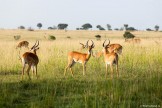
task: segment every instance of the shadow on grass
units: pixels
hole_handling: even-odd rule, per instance
[[[151,103],[149,104],[157,104],[159,105],[162,99],[162,96],[161,91],[162,87],[159,86],[155,80],[156,79],[149,79],[147,83],[143,80],[138,79],[134,80],[128,80],[116,79],[112,80],[108,79],[98,81],[94,81],[84,80],[84,78],[81,79],[83,80],[79,80],[71,78],[62,78],[58,79],[54,79],[34,80],[24,80],[20,82],[10,83],[0,83],[0,107],[6,108],[15,107],[35,107],[42,108],[65,107],[86,107],[90,108],[95,107],[122,107],[138,107],[142,104],[149,102]],[[159,83],[162,83],[162,80],[159,80]],[[151,98],[150,99],[151,96],[155,96]],[[157,98],[156,100],[154,99]]]

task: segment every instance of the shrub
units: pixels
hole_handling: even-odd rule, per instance
[[[134,38],[135,36],[131,33],[127,31],[123,34],[124,38],[128,39],[129,38]]]
[[[19,35],[15,36],[14,37],[15,40],[18,40],[22,37]]]
[[[51,40],[56,40],[56,37],[52,35],[49,35],[48,39]]]
[[[95,35],[96,39],[97,40],[101,40],[101,36],[99,35]]]
[[[71,39],[71,37],[69,36],[66,37],[69,39]]]

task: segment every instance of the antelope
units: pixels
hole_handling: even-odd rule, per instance
[[[103,50],[102,50],[104,57],[105,64],[106,66],[106,72],[105,76],[107,76],[108,70],[108,65],[110,65],[111,73],[111,79],[113,76],[113,65],[117,65],[116,66],[117,77],[119,77],[118,66],[118,54],[115,52],[109,52],[109,50],[106,50],[110,47],[109,43],[110,45],[110,39],[109,42],[107,45],[105,45],[106,39],[103,44]]]
[[[140,43],[141,41],[141,39],[137,38],[133,38],[129,39],[125,39],[125,42],[130,43]]]
[[[29,49],[28,45],[29,47],[29,42],[27,41],[21,41],[21,43],[20,41],[16,47],[16,49],[19,48],[21,49],[21,47],[25,47]]]
[[[111,44],[107,47],[107,51],[110,53],[114,52],[118,54],[122,54],[122,51],[123,47],[119,44]],[[99,52],[98,52],[96,56],[96,57],[100,57],[103,53],[103,51]]]
[[[22,56],[21,58],[23,67],[22,70],[22,79],[23,79],[25,67],[26,67],[26,63],[28,66],[27,73],[30,80],[29,72],[32,66],[33,75],[34,73],[34,67],[35,69],[35,74],[37,78],[37,66],[39,61],[36,51],[40,48],[38,47],[39,45],[39,41],[36,41],[36,42],[33,47],[31,47],[30,51],[34,51],[32,52],[25,52]]]
[[[69,68],[71,72],[71,73],[73,77],[73,73],[72,68],[76,62],[81,63],[83,67],[83,75],[85,75],[86,68],[86,64],[90,58],[92,54],[92,50],[95,46],[93,41],[91,39],[92,43],[90,46],[88,45],[89,39],[86,44],[86,49],[87,47],[88,51],[87,53],[82,53],[74,51],[68,53],[68,64],[66,68],[65,67],[64,77],[68,68]]]

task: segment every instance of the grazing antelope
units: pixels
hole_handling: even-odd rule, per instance
[[[116,65],[117,78],[119,76],[118,67],[118,54],[115,52],[109,52],[107,49],[111,46],[109,45],[110,43],[110,39],[109,42],[107,45],[105,45],[106,39],[103,44],[103,50],[102,51],[104,56],[104,60],[106,65],[106,72],[105,76],[107,76],[108,71],[107,73],[108,69],[108,65],[110,65],[111,73],[111,77],[113,77],[113,64]]]
[[[82,53],[74,51],[70,52],[69,51],[68,58],[68,64],[66,68],[65,67],[64,77],[68,68],[69,68],[71,72],[72,76],[73,76],[72,66],[77,62],[81,63],[83,67],[83,75],[85,75],[86,68],[86,64],[90,58],[92,53],[92,49],[94,48],[94,43],[91,39],[92,43],[93,44],[89,46],[88,44],[89,40],[88,39],[86,46],[86,47],[88,50],[88,52],[86,53]]]
[[[125,39],[125,42],[130,43],[140,43],[141,41],[141,39],[137,38],[133,38],[129,39]]]
[[[39,48],[38,45],[39,47],[39,41],[36,41],[36,42],[33,47],[32,47],[30,51],[34,50],[33,51],[33,53],[31,52],[25,52],[22,56],[21,58],[23,67],[22,70],[22,78],[23,80],[24,71],[27,63],[28,66],[27,73],[30,80],[29,72],[32,66],[33,75],[34,73],[34,67],[35,69],[35,74],[37,77],[37,67],[39,60],[37,55],[36,52]]]
[[[29,47],[29,42],[27,41],[23,41],[19,42],[16,48],[16,49],[19,48],[21,49],[21,47],[25,47],[29,49],[28,45]]]

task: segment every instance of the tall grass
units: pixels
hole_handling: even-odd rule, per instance
[[[161,42],[158,46],[152,39],[143,39],[141,44],[130,44],[124,43],[122,39],[109,39],[114,43],[120,43],[123,47],[123,54],[119,56],[119,68],[120,76],[118,79],[114,71],[114,77],[115,78],[111,79],[110,75],[105,79],[105,66],[104,62],[103,57],[97,58],[91,57],[87,64],[87,69],[85,77],[82,74],[82,66],[79,64],[75,64],[73,68],[74,74],[74,79],[71,75],[69,69],[65,77],[63,75],[65,66],[67,65],[67,53],[73,50],[77,50],[80,48],[79,41],[86,42],[87,37],[80,40],[74,39],[61,39],[54,41],[40,40],[40,48],[38,54],[40,61],[38,65],[38,80],[30,71],[30,75],[34,77],[30,81],[25,73],[25,79],[21,81],[21,68],[22,70],[21,62],[18,58],[18,52],[15,48],[17,42],[9,40],[0,42],[0,53],[1,57],[0,64],[0,107],[6,108],[15,107],[20,108],[24,107],[39,108],[73,108],[77,107],[82,108],[133,108],[144,107],[144,105],[156,105],[161,108],[162,104],[162,93],[161,95],[162,87],[162,53]],[[95,45],[94,52],[101,51],[102,47],[102,41],[94,41]],[[30,47],[34,44],[35,40],[30,40]],[[21,52],[22,55],[27,49],[23,48]],[[84,49],[82,52],[86,52]]]

